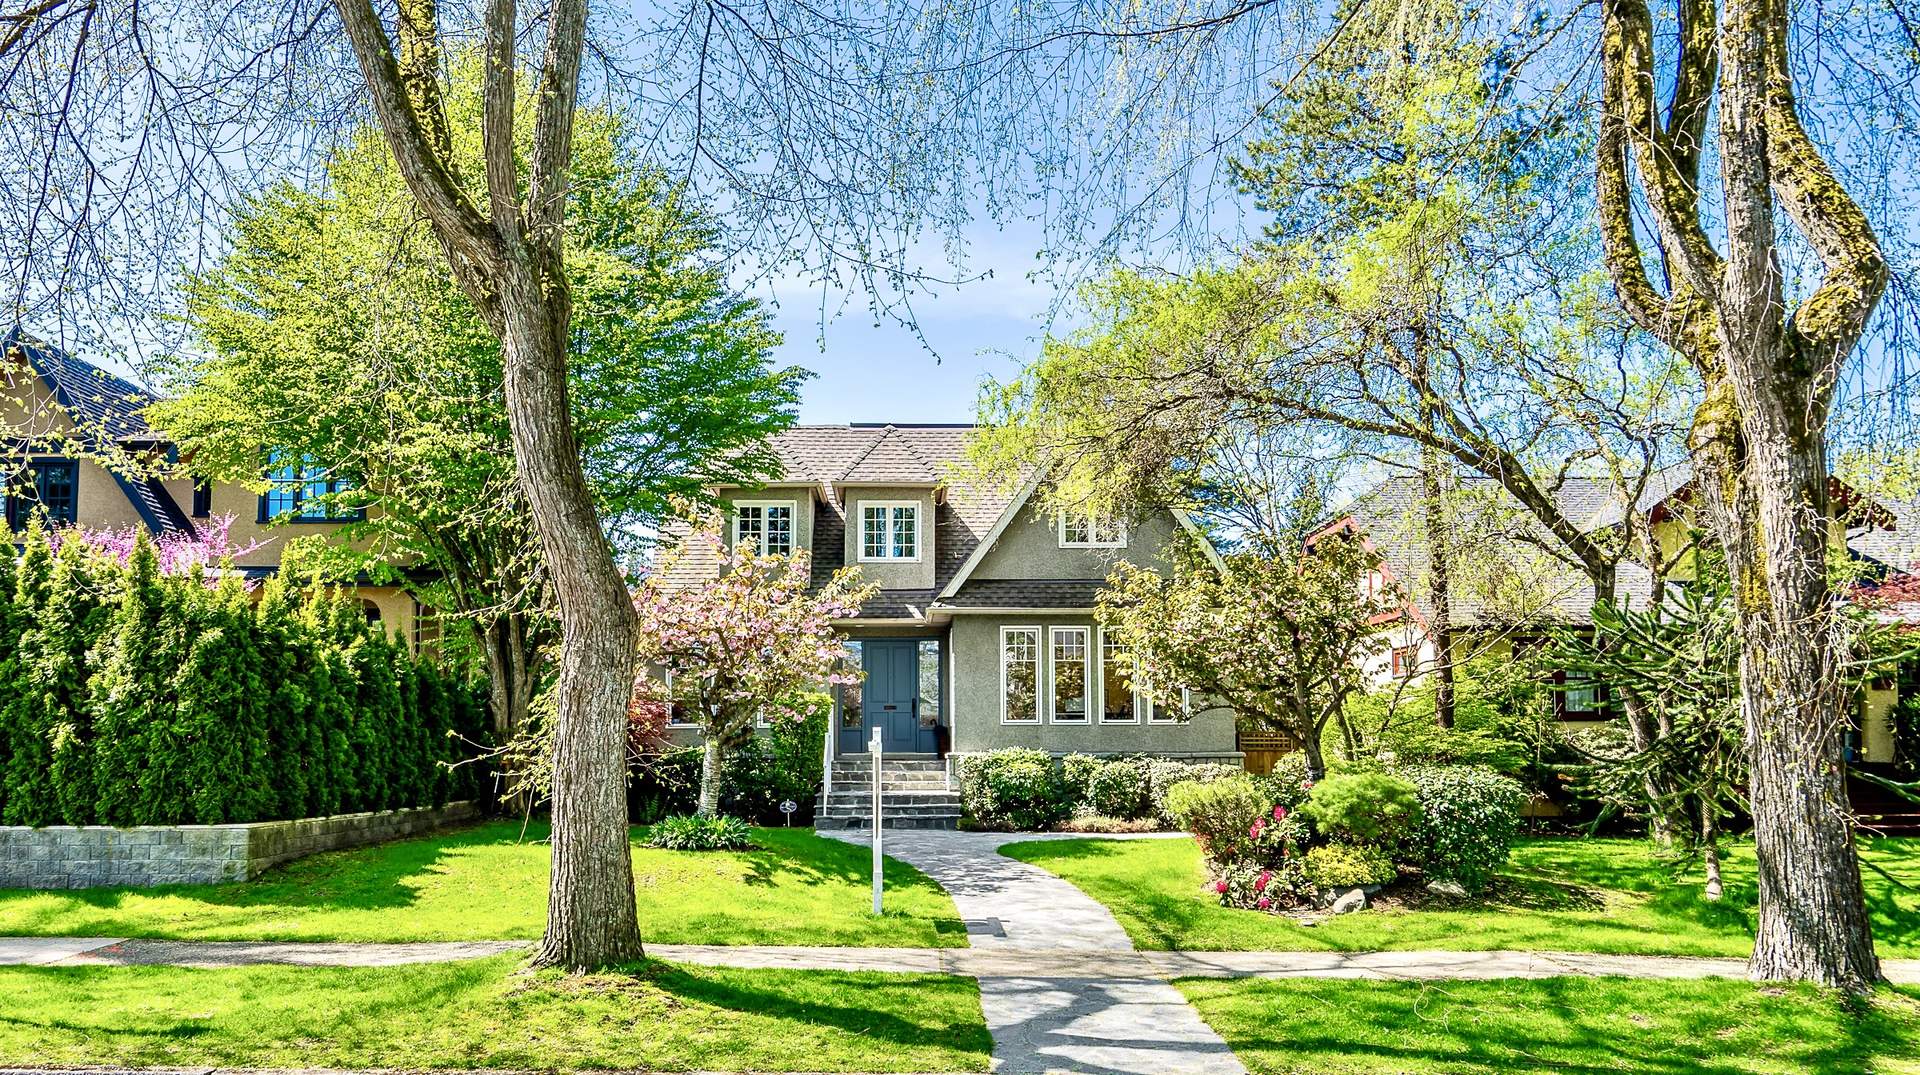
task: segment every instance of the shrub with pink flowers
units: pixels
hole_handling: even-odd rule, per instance
[[[1317,782],[1308,778],[1303,764],[1284,758],[1271,774],[1179,783],[1166,791],[1167,809],[1177,823],[1194,835],[1207,863],[1209,891],[1227,906],[1277,913],[1326,900],[1337,889],[1393,884],[1404,876],[1455,881],[1472,888],[1484,885],[1503,861],[1523,796],[1515,782],[1478,767],[1427,768],[1393,772],[1372,768],[1336,772]]]

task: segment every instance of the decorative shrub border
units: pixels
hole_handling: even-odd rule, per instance
[[[478,801],[461,801],[443,806],[359,813],[292,820],[212,825],[111,827],[95,826],[0,827],[0,888],[65,889],[110,886],[142,887],[177,884],[213,884],[248,880],[272,866],[320,852],[350,848],[410,836],[480,817]]]

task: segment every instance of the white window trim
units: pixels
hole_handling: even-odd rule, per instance
[[[1069,540],[1067,536],[1067,524],[1070,519],[1083,518],[1087,520],[1089,537],[1095,532],[1096,516],[1090,512],[1075,512],[1059,515],[1056,527],[1059,548],[1117,549],[1126,548],[1128,544],[1128,528],[1124,519],[1112,520],[1118,527],[1118,537],[1116,541],[1104,542],[1091,540],[1083,542]]]
[[[1174,726],[1191,723],[1192,694],[1190,689],[1182,687],[1180,713],[1172,717],[1161,716],[1162,708],[1150,698],[1147,708],[1147,721],[1148,725]]]
[[[856,513],[859,520],[856,549],[857,562],[896,563],[920,563],[924,555],[923,531],[924,527],[922,504],[917,500],[862,500],[856,502]],[[915,555],[911,557],[881,556],[871,556],[867,554],[867,527],[866,508],[888,508],[888,538],[892,535],[891,525],[892,509],[903,507],[913,508]],[[891,551],[892,543],[890,539],[885,546]]]
[[[1133,714],[1125,720],[1111,720],[1106,717],[1106,653],[1107,632],[1105,628],[1100,628],[1095,632],[1099,656],[1097,663],[1097,681],[1100,716],[1096,722],[1101,725],[1116,726],[1137,725],[1141,723],[1141,714],[1151,708],[1151,701],[1138,689],[1132,690]]]
[[[789,537],[790,543],[789,554],[799,548],[797,502],[792,500],[739,500],[733,502],[734,513],[732,521],[732,547],[738,549],[741,538],[739,508],[762,508],[785,507],[789,512]],[[766,552],[764,545],[760,551]]]
[[[1001,724],[1019,727],[1036,727],[1045,724],[1046,707],[1046,692],[1044,652],[1046,633],[1040,625],[1004,625],[1000,628],[998,657],[999,671],[999,712]],[[1009,720],[1007,709],[1008,689],[1007,638],[1013,632],[1032,632],[1035,640],[1035,714],[1031,720]]]
[[[1085,727],[1094,723],[1092,690],[1095,680],[1095,670],[1089,666],[1089,657],[1083,657],[1083,695],[1086,707],[1085,714],[1080,720],[1060,720],[1055,709],[1055,677],[1058,659],[1054,647],[1055,634],[1077,632],[1083,636],[1083,653],[1091,653],[1093,631],[1090,627],[1078,625],[1052,625],[1046,629],[1045,696],[1046,723],[1069,727]]]

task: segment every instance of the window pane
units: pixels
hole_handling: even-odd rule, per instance
[[[785,506],[772,506],[764,509],[764,532],[762,539],[762,550],[772,554],[789,555],[793,552],[793,509]]]
[[[744,506],[737,508],[735,543],[738,548],[750,543],[760,550],[765,552],[764,521],[761,507]]]
[[[863,682],[841,685],[841,728],[858,729],[863,726]],[[846,645],[851,654],[850,667],[856,670],[863,669],[863,643],[859,640],[847,640]]]
[[[862,555],[869,558],[885,558],[888,550],[886,530],[887,511],[882,507],[864,507],[862,513]]]
[[[910,559],[916,556],[917,529],[916,524],[917,508],[908,506],[892,508],[893,533],[892,538],[893,555],[895,558]]]
[[[1117,519],[1103,517],[1092,521],[1091,526],[1095,542],[1103,544],[1118,545],[1124,542],[1124,533],[1122,525]]]
[[[37,481],[39,498],[51,523],[59,525],[71,525],[77,521],[76,464],[69,462],[47,462],[37,465]]]
[[[1126,676],[1126,664],[1121,658],[1121,649],[1114,639],[1103,632],[1101,678],[1103,699],[1102,720],[1106,722],[1129,723],[1136,721],[1135,695]]]
[[[1085,515],[1067,517],[1063,531],[1065,542],[1069,544],[1086,544],[1091,540],[1090,521]]]
[[[930,729],[938,726],[941,714],[941,648],[938,639],[924,639],[919,641],[917,649],[919,693],[919,726],[924,729]]]
[[[1084,723],[1088,720],[1087,693],[1088,651],[1086,628],[1057,628],[1052,631],[1052,688],[1053,718],[1056,723]]]
[[[1002,642],[1002,671],[1004,718],[1008,722],[1030,723],[1038,721],[1037,679],[1039,648],[1038,628],[1003,629]]]

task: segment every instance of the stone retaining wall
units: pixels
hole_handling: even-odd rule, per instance
[[[360,846],[409,836],[480,817],[480,804],[468,800],[436,808],[419,808],[245,824],[117,827],[105,826],[0,826],[0,887],[45,889],[233,882],[250,879],[272,866],[319,852]]]

